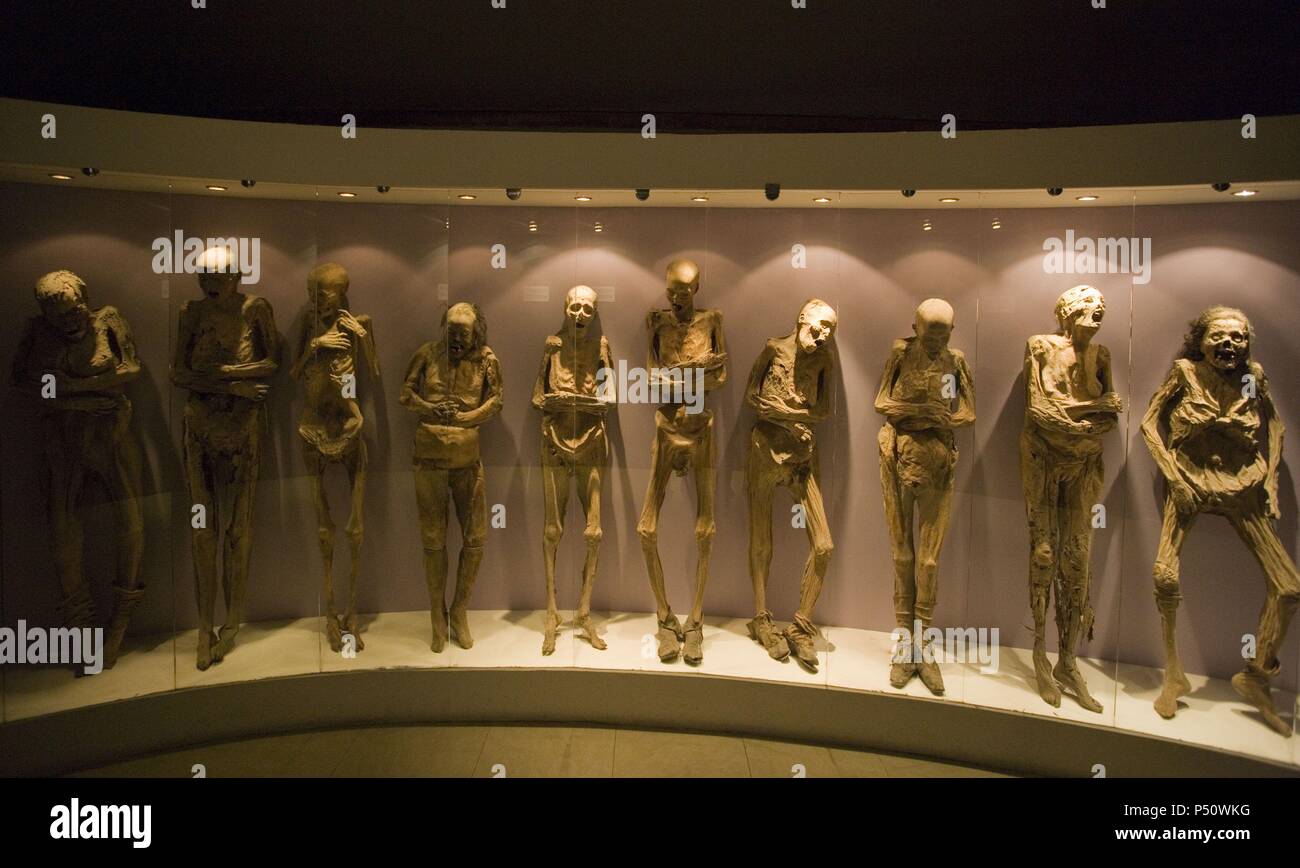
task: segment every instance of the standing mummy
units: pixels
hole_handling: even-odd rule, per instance
[[[80,513],[87,481],[97,477],[107,490],[118,518],[117,581],[113,586],[114,604],[104,638],[104,667],[114,666],[131,614],[144,595],[140,569],[144,541],[139,448],[130,427],[132,407],[123,387],[141,372],[130,327],[115,306],[91,309],[84,282],[73,272],[61,269],[42,276],[34,286],[41,314],[29,321],[12,364],[12,383],[37,402],[46,473],[52,554],[64,596],[60,608],[64,627],[89,628],[95,621],[92,596],[85,580],[84,526]]]
[[[1114,391],[1109,350],[1093,341],[1105,315],[1105,300],[1097,288],[1081,284],[1063,292],[1054,307],[1059,329],[1055,334],[1032,336],[1025,350],[1026,417],[1021,437],[1021,474],[1031,540],[1030,593],[1035,632],[1033,658],[1037,688],[1043,701],[1059,707],[1062,687],[1071,691],[1083,708],[1099,713],[1103,706],[1091,696],[1074,654],[1084,634],[1091,637],[1093,618],[1090,595],[1091,516],[1103,484],[1102,436],[1115,428],[1125,403]],[[1051,668],[1046,653],[1045,626],[1048,603],[1054,589],[1059,661]]]
[[[191,532],[197,586],[199,625],[195,666],[203,671],[230,652],[241,623],[251,555],[252,517],[265,422],[264,401],[270,389],[270,380],[278,367],[280,341],[270,304],[264,298],[239,292],[241,276],[237,260],[229,246],[207,247],[200,260],[199,284],[204,296],[181,307],[172,376],[173,384],[189,391],[183,418],[183,455],[190,497],[206,519]],[[222,588],[227,617],[213,645],[215,598],[218,585]],[[218,529],[221,510],[227,514],[218,574]]]
[[[298,430],[303,442],[303,458],[311,475],[318,526],[318,539],[322,557],[327,639],[332,650],[343,651],[343,634],[351,636],[356,651],[364,648],[356,620],[356,597],[360,552],[364,537],[363,514],[368,449],[362,436],[363,417],[356,399],[357,362],[364,356],[373,378],[379,375],[371,317],[350,313],[348,299],[349,275],[341,265],[326,262],[309,272],[307,289],[310,308],[303,325],[291,374],[294,379],[305,379],[307,397]],[[348,601],[342,618],[336,610],[332,572],[335,528],[324,486],[324,474],[329,465],[338,463],[346,469],[351,489],[350,508],[346,529],[351,552]]]
[[[1201,512],[1225,516],[1260,564],[1266,579],[1266,598],[1257,629],[1255,654],[1231,680],[1234,689],[1261,713],[1268,726],[1289,737],[1292,728],[1277,714],[1270,693],[1270,681],[1281,670],[1277,655],[1300,598],[1296,566],[1284,549],[1270,521],[1279,517],[1278,478],[1284,431],[1261,366],[1250,358],[1254,333],[1244,312],[1220,305],[1206,309],[1192,323],[1182,352],[1150,403],[1142,423],[1143,438],[1168,484],[1161,533],[1154,569],[1155,597],[1161,617],[1166,660],[1163,689],[1153,706],[1161,717],[1173,718],[1179,697],[1191,691],[1176,649],[1176,612],[1180,598],[1180,553],[1188,531]]]
[[[409,363],[400,399],[402,405],[420,417],[413,448],[414,480],[419,514],[426,579],[431,604],[432,652],[441,653],[450,635],[463,649],[473,647],[467,613],[472,590],[483,556],[488,524],[484,474],[480,453],[479,427],[497,415],[501,410],[503,386],[499,363],[487,342],[487,324],[480,310],[472,302],[454,304],[443,313],[440,339],[423,344]],[[449,611],[446,602],[447,559],[446,536],[449,498],[453,501],[462,536],[454,595]]]
[[[584,533],[586,549],[579,605],[574,623],[595,650],[607,648],[591,621],[590,608],[602,534],[600,512],[602,476],[608,460],[605,417],[615,397],[612,354],[606,337],[593,337],[597,295],[592,288],[580,285],[569,289],[565,299],[565,323],[558,333],[548,337],[531,401],[542,413],[541,459],[545,502],[545,521],[543,547],[547,602],[542,654],[554,654],[560,622],[556,598],[555,563],[570,491],[570,479],[574,481],[586,522]]]
[[[751,637],[764,647],[773,659],[783,660],[793,651],[800,663],[815,672],[820,662],[812,640],[819,632],[811,620],[826,574],[833,546],[818,480],[818,450],[812,425],[830,415],[835,361],[832,339],[838,323],[836,312],[825,302],[814,298],[803,305],[793,333],[768,340],[750,373],[745,399],[756,410],[757,419],[751,433],[746,475],[750,522],[749,562],[757,615],[747,625]],[[790,627],[779,631],[767,606],[766,589],[772,554],[772,502],[777,486],[789,487],[803,510],[810,547],[800,583],[800,602]]]
[[[952,429],[975,422],[973,379],[962,352],[948,347],[954,316],[952,306],[940,298],[926,299],[916,310],[912,337],[896,340],[892,348],[875,402],[875,410],[887,418],[878,435],[883,499],[889,527],[895,574],[894,601],[897,628],[912,640],[896,649],[890,672],[891,686],[902,689],[915,673],[932,693],[943,694],[944,686],[932,642],[923,641],[924,631],[930,626],[937,598],[937,563],[950,517],[958,451]],[[914,538],[914,522],[919,518],[919,540]]]
[[[666,403],[655,410],[655,438],[652,445],[650,481],[638,527],[651,587],[656,600],[658,656],[662,662],[674,661],[680,652],[687,663],[698,664],[703,660],[702,601],[709,574],[709,560],[715,529],[716,450],[713,413],[703,407],[703,395],[695,409],[684,403]],[[649,370],[666,393],[677,387],[679,401],[686,390],[679,388],[699,372],[699,385],[705,393],[726,383],[726,353],[721,311],[695,308],[694,300],[699,288],[699,266],[688,260],[677,260],[668,265],[666,291],[671,309],[651,311],[646,321],[649,334]],[[698,555],[692,607],[684,630],[668,603],[658,545],[658,521],[671,473],[694,476],[697,498],[696,534]]]

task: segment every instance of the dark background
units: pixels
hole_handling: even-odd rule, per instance
[[[507,0],[507,9],[493,9],[489,0],[309,0],[207,0],[205,9],[193,9],[190,0],[81,1],[0,2],[0,96],[173,114],[336,125],[346,112],[366,126],[578,130],[639,128],[642,113],[656,113],[659,131],[860,131],[934,129],[944,113],[954,113],[961,129],[1042,127],[1219,119],[1300,113],[1300,10],[1292,0],[1107,0],[1105,9],[1093,9],[1091,0],[808,0],[806,9],[793,9],[787,0]]]

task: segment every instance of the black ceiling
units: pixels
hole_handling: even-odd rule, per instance
[[[190,0],[29,0],[0,0],[0,95],[171,114],[330,124],[351,112],[362,126],[465,127],[517,129],[639,129],[642,113],[654,112],[660,131],[772,130],[777,131],[936,129],[942,114],[954,113],[960,129],[1089,125],[1300,114],[1300,5],[1293,0],[1106,0],[1106,9],[1093,9],[1093,0],[807,0],[807,9],[793,9],[790,0],[508,0],[505,9],[492,9],[491,0],[368,2],[361,0],[206,0],[207,9],[193,9]]]

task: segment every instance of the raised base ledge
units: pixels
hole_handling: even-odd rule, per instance
[[[0,725],[0,775],[48,777],[150,753],[276,733],[370,725],[448,723],[567,723],[726,733],[910,754],[1032,775],[1091,777],[1100,763],[1108,777],[1300,776],[1300,770],[1221,751],[1116,729],[960,704],[831,688],[818,690],[796,685],[733,678],[565,668],[537,669],[397,669],[325,673],[175,690]]]

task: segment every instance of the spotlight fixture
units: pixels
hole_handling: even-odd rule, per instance
[[[520,199],[522,195],[522,189],[516,187],[514,188],[506,188],[505,192],[508,199],[512,201],[516,201]]]
[[[208,184],[210,185],[206,185],[206,189],[210,191],[217,192],[223,192],[227,190],[227,186],[212,184]]]
[[[598,233],[603,232],[603,224],[598,221],[594,225],[594,232]]]
[[[991,229],[995,230],[999,230],[1002,226],[1000,220],[994,219],[991,225]]]
[[[904,189],[900,192],[905,198],[909,198],[913,197],[916,193],[916,189]]]
[[[1076,197],[1076,201],[1087,202],[1095,201],[1099,199],[1099,196],[1088,194],[1090,195],[1082,195]]]
[[[464,201],[471,201],[475,200],[478,196],[471,194],[458,194],[457,198]]]
[[[355,192],[345,191],[341,191],[337,193],[337,197],[344,198],[355,198],[357,194]]]
[[[1257,195],[1258,191],[1249,189],[1243,189],[1235,192],[1232,195],[1236,197],[1249,197]]]
[[[579,202],[588,202],[592,200],[591,196],[584,194],[579,194],[574,197],[575,200]]]
[[[709,197],[701,195],[696,196],[692,197],[691,202],[704,203],[709,201]]]
[[[637,188],[635,191],[636,198],[641,201],[646,201],[650,196],[650,188]]]
[[[538,225],[535,220],[530,220],[528,224],[528,232],[538,232]]]
[[[1217,192],[1225,192],[1232,186],[1230,182],[1217,182],[1211,185],[1212,189]]]
[[[49,177],[53,179],[62,181],[73,180],[73,176],[65,174],[59,173],[49,173]]]
[[[931,231],[933,227],[929,220],[923,222],[922,227],[923,231]]]
[[[949,204],[956,203],[961,200],[956,197],[944,197],[939,199],[940,203]]]
[[[765,197],[770,201],[774,201],[779,198],[781,190],[779,183],[766,183],[764,189]]]
[[[377,192],[381,194],[385,194],[389,192],[391,188],[389,185],[378,185],[376,188]]]
[[[1057,187],[1053,187],[1051,188],[1047,188],[1046,191],[1048,195],[1053,197],[1058,196],[1063,192],[1063,188]]]
[[[83,167],[81,170],[84,175],[90,177],[98,175],[100,170],[95,167]]]
[[[255,186],[257,180],[251,179],[241,179],[241,185],[246,188],[251,188]]]
[[[823,204],[831,202],[831,200],[829,197],[821,196],[813,199],[813,203]]]

